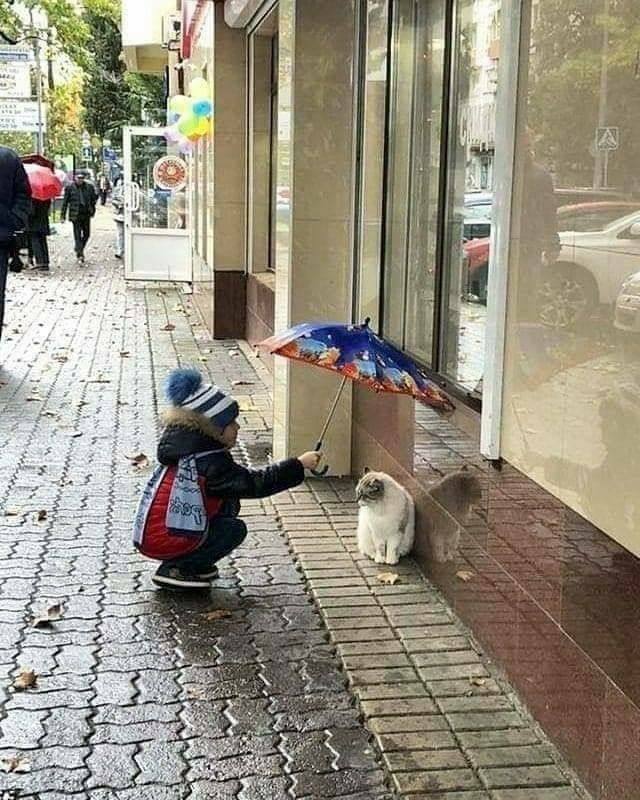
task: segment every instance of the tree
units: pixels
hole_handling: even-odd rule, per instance
[[[122,44],[119,26],[119,2],[115,0],[88,0],[84,18],[92,33],[92,47],[94,58],[87,68],[84,91],[85,121],[86,127],[101,139],[106,138],[120,142],[123,126],[142,123],[148,114],[150,122],[162,121],[164,113],[164,93],[162,77],[127,73],[122,57]]]
[[[637,135],[637,112],[640,102],[640,29],[637,0],[581,0],[569,4],[564,0],[541,0],[536,24],[532,36],[533,49],[530,57],[528,122],[534,133],[537,154],[554,168],[558,185],[591,185],[594,177],[594,144],[596,128],[600,123],[601,102],[604,110],[604,124],[619,127],[621,149],[610,156],[609,185],[630,190],[634,176],[629,168],[640,160],[640,139]],[[607,76],[606,94],[601,98],[601,79],[605,34],[608,41]],[[608,4],[609,14],[604,14]]]
[[[48,140],[48,152],[51,156],[72,154],[79,155],[82,147],[82,79],[78,77],[68,83],[55,88],[47,93],[48,105],[48,125],[49,129]]]

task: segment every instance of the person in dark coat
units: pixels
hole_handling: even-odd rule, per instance
[[[73,225],[76,254],[79,264],[83,265],[85,261],[84,253],[91,234],[91,220],[95,214],[97,197],[93,184],[85,182],[83,174],[77,174],[73,183],[66,188],[61,211],[61,220],[64,221],[68,213],[69,218]]]
[[[30,252],[33,259],[34,268],[41,271],[49,271],[50,266],[49,251],[47,238],[50,234],[49,216],[51,201],[32,200],[32,210],[27,223],[27,231],[30,238]]]
[[[8,148],[0,146],[0,338],[4,319],[6,286],[9,260],[15,246],[15,232],[25,227],[31,206],[31,190],[27,175],[17,154]]]
[[[171,406],[164,418],[165,427],[158,449],[158,459],[164,470],[152,478],[153,492],[145,489],[134,525],[134,544],[142,555],[162,562],[152,581],[161,588],[206,589],[218,575],[216,562],[228,555],[243,542],[247,534],[246,524],[239,518],[241,499],[267,497],[294,487],[303,482],[305,468],[316,468],[322,455],[312,452],[258,469],[248,469],[236,463],[230,451],[236,444],[239,427],[236,421],[239,414],[239,403],[215,386],[205,385],[199,372],[192,369],[177,369],[170,374],[165,386],[166,394]],[[194,460],[196,477],[201,490],[207,524],[202,537],[187,536],[167,527],[167,514],[170,504],[173,480],[170,470],[192,456]]]

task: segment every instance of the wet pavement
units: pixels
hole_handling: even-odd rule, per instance
[[[166,372],[177,364],[197,364],[240,399],[243,432],[238,457],[248,463],[263,460],[270,450],[269,399],[260,366],[233,342],[210,342],[184,294],[171,285],[124,285],[109,229],[96,233],[83,270],[72,264],[68,227],[52,239],[56,263],[50,275],[10,275],[8,322],[0,349],[0,700],[0,797],[13,798],[116,800],[335,798],[366,800],[400,797],[465,800],[570,800],[578,797],[569,774],[452,613],[410,562],[399,568],[400,584],[386,587],[377,581],[378,568],[357,555],[354,536],[356,512],[351,481],[317,481],[274,499],[243,504],[251,536],[225,563],[210,595],[183,596],[155,591],[149,581],[154,565],[136,556],[130,543],[131,519],[149,468],[137,469],[126,456],[156,454],[159,387]],[[43,611],[54,619],[37,627],[32,622]],[[35,680],[35,686],[18,691],[14,682]]]

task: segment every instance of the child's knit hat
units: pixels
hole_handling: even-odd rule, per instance
[[[234,421],[239,416],[239,407],[237,401],[232,397],[226,394],[217,386],[203,383],[202,376],[198,370],[186,368],[173,370],[167,378],[165,385],[165,392],[167,399],[173,406],[204,415],[217,427],[221,430]]]

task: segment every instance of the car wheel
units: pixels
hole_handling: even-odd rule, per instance
[[[542,284],[539,294],[539,317],[542,323],[548,326],[558,328],[570,328],[580,324],[591,316],[598,304],[597,289],[593,280],[590,275],[578,267],[572,265],[555,263],[548,268],[548,273]]]

